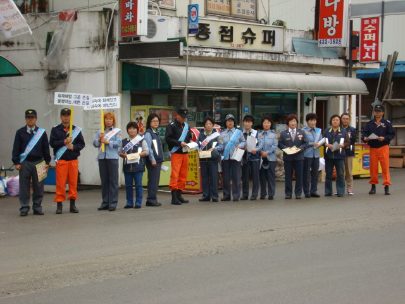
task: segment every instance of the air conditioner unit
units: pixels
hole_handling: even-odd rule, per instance
[[[140,36],[139,40],[142,42],[149,42],[166,41],[168,37],[168,20],[166,17],[153,15],[148,15],[147,34],[146,36]]]

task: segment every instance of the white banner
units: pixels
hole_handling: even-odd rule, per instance
[[[92,95],[90,94],[68,93],[66,92],[55,92],[54,103],[55,105],[72,106],[90,106],[92,99]]]
[[[104,109],[106,110],[111,109],[115,109],[120,108],[120,97],[118,96],[111,96],[107,97],[97,97],[93,98],[90,104],[91,105],[86,105],[84,109],[87,110],[99,110]]]
[[[2,31],[6,38],[10,38],[27,33],[32,34],[31,30],[26,21],[20,12],[18,8],[12,0],[0,0],[0,26],[2,29]]]

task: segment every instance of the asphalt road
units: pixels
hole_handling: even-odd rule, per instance
[[[79,214],[54,214],[56,207],[51,194],[46,195],[43,203],[45,216],[18,217],[18,198],[0,198],[0,283],[0,303],[405,303],[405,210],[402,190],[405,180],[404,169],[392,170],[392,196],[384,196],[382,186],[378,186],[376,195],[368,195],[369,186],[366,179],[355,179],[355,196],[284,200],[283,183],[278,183],[274,201],[212,202],[198,202],[199,196],[186,196],[192,200],[188,205],[170,206],[170,195],[164,192],[158,196],[164,206],[157,208],[123,209],[123,202],[115,212],[97,211],[101,194],[96,190],[79,192]],[[124,202],[125,192],[120,191],[120,201]]]

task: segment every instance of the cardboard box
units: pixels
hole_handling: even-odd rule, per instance
[[[389,160],[389,167],[394,168],[403,168],[404,164],[404,157],[397,158],[395,157],[390,157]]]
[[[401,148],[391,147],[389,149],[389,156],[404,156],[405,154],[405,149]]]

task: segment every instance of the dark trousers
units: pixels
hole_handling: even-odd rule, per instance
[[[275,173],[276,163],[275,161],[271,161],[270,163],[269,161],[269,167],[266,169],[262,167],[260,170],[260,190],[261,194],[260,195],[261,197],[265,197],[268,192],[268,196],[273,196],[274,198],[275,192],[276,183],[275,178]],[[267,185],[267,190],[266,188]]]
[[[146,165],[148,172],[148,180],[147,187],[148,193],[146,201],[148,202],[155,203],[157,202],[157,195],[160,179],[160,175],[161,167],[162,163],[157,163],[155,167],[153,167],[151,163],[147,159],[146,161]]]
[[[200,161],[201,174],[202,186],[203,195],[202,199],[218,199],[218,162],[216,161]]]
[[[243,163],[242,170],[242,196],[244,197],[248,197],[249,195],[249,188],[250,172],[251,174],[253,183],[252,186],[252,195],[253,197],[257,197],[259,189],[259,172],[260,160],[256,160],[258,161],[248,161],[245,163]]]
[[[112,208],[116,207],[118,202],[118,189],[119,191],[118,181],[119,159],[99,159],[99,171],[101,180],[102,194],[102,201],[101,208],[107,207]]]
[[[230,178],[230,173],[232,167],[232,195],[234,199],[239,199],[240,197],[241,185],[241,163],[235,160],[223,160],[222,163],[223,188],[223,197],[226,198],[230,198],[231,191]]]
[[[303,188],[305,195],[311,194],[315,194],[317,192],[318,178],[319,162],[319,158],[304,158],[303,179]]]
[[[22,168],[19,173],[19,199],[21,207],[20,208],[20,212],[28,212],[30,209],[30,184],[32,179],[33,193],[33,211],[42,211],[42,207],[41,205],[43,197],[44,190],[43,181],[38,182],[38,177],[36,167],[38,163],[43,162],[41,161],[33,162],[23,161],[21,164]]]
[[[285,175],[285,195],[287,196],[291,196],[293,191],[292,190],[292,181],[293,173],[295,170],[295,191],[294,191],[296,196],[301,196],[302,192],[302,186],[303,164],[304,160],[294,160],[292,161],[284,161]]]
[[[325,159],[325,171],[326,175],[325,180],[325,194],[333,194],[332,183],[333,168],[335,167],[336,169],[336,182],[337,194],[339,194],[343,195],[345,191],[344,165],[344,159]]]
[[[137,172],[124,172],[125,181],[126,189],[126,204],[129,206],[133,206],[134,202],[133,184],[135,183],[135,190],[136,194],[135,205],[139,205],[140,206],[142,205],[143,191],[142,183],[143,171],[139,171]]]

